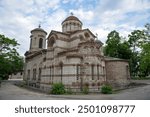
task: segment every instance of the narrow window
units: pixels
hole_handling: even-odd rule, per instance
[[[33,69],[33,80],[36,80],[36,69]]]
[[[43,43],[43,39],[41,38],[40,37],[39,44],[39,48],[42,48]]]
[[[97,75],[99,81],[99,65],[97,65]]]
[[[39,72],[38,81],[41,81],[41,68],[39,68]]]
[[[30,78],[30,70],[28,70],[27,76],[27,80],[31,79]]]
[[[77,80],[79,80],[79,65],[77,65],[76,68],[76,72]]]
[[[91,65],[91,69],[92,75],[92,80],[94,80],[94,65]]]
[[[63,64],[60,64],[61,72],[61,81],[62,83],[63,73]]]

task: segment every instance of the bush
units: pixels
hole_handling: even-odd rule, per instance
[[[73,89],[69,88],[66,90],[66,94],[73,94],[72,90]]]
[[[52,89],[51,93],[54,94],[64,94],[65,92],[65,86],[61,83],[56,83],[52,85]]]
[[[105,85],[101,87],[101,92],[104,94],[112,94],[112,87],[109,85]]]
[[[83,88],[83,92],[82,90],[83,94],[88,94],[89,93],[89,89],[88,86],[84,86]]]

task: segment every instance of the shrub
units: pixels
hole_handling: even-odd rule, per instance
[[[84,86],[83,88],[83,92],[82,90],[83,94],[88,94],[89,93],[89,89],[88,86]]]
[[[66,94],[73,94],[72,90],[73,89],[69,88],[66,90]]]
[[[112,87],[109,85],[105,85],[101,87],[101,92],[104,94],[112,94]]]
[[[64,94],[65,92],[65,86],[61,83],[56,83],[52,85],[52,89],[51,93],[54,94]]]

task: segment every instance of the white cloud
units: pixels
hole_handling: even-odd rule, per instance
[[[83,0],[63,0],[62,3],[67,4],[68,3],[75,4],[79,4],[83,2]]]
[[[82,0],[40,0],[10,0],[0,0],[0,12],[1,16],[0,21],[0,33],[5,35],[11,38],[16,38],[21,45],[19,51],[22,55],[29,49],[30,37],[30,31],[38,26],[39,22],[41,22],[42,28],[46,30],[48,33],[52,30],[57,30],[61,31],[61,22],[68,16],[69,12],[73,12],[75,16],[77,16],[83,23],[83,28],[89,28],[94,34],[98,33],[99,39],[103,42],[105,42],[108,33],[113,30],[117,30],[123,36],[127,36],[132,30],[137,29],[142,29],[141,25],[147,22],[150,17],[150,1],[148,0],[97,0],[96,6],[89,8],[85,8],[90,5]],[[74,3],[76,7],[74,9]],[[70,9],[70,4],[72,5]],[[64,5],[66,5],[64,10]],[[140,27],[139,25],[140,22]]]
[[[0,21],[0,33],[5,35],[11,38],[15,38],[20,44],[19,52],[22,56],[29,48],[30,38],[30,30],[37,27],[40,21],[41,22],[46,24],[48,23],[45,23],[46,18],[48,18],[49,14],[48,15],[49,9],[54,10],[56,10],[59,6],[59,1],[61,0],[51,0],[49,3],[49,0],[42,0],[42,3],[41,0],[29,0],[28,2],[25,0],[11,0],[11,3],[10,0],[3,0],[1,1],[0,2],[0,12],[1,16]]]
[[[85,11],[82,9],[79,9],[75,10],[70,10],[70,12],[73,12],[76,16],[81,18],[83,20],[88,20],[86,21],[91,20],[92,20],[94,16],[94,13],[91,11]]]

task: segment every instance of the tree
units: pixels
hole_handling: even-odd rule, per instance
[[[3,79],[7,79],[10,74],[21,70],[23,69],[23,57],[20,56],[16,49],[17,46],[19,45],[15,39],[11,39],[0,34],[0,77]]]
[[[144,41],[142,40],[145,40],[145,35],[143,30],[133,30],[135,31],[131,32],[132,33],[128,35],[129,39],[128,40],[130,47],[130,48],[132,52],[131,58],[130,61],[130,65],[131,75],[134,76],[138,76],[140,72],[139,65],[140,67],[139,63],[140,65],[139,60],[140,62],[140,56],[141,46]]]
[[[118,57],[118,47],[121,39],[118,32],[114,30],[115,31],[111,31],[108,35],[107,37],[106,44],[104,54],[111,57]]]
[[[142,47],[141,57],[140,62],[140,64],[139,68],[140,66],[140,72],[141,70],[140,74],[141,73],[140,75],[142,76],[146,76],[150,75],[150,43],[145,43],[147,44],[143,44]]]
[[[105,48],[104,49],[104,54],[107,56],[120,58],[124,59],[128,59],[129,61],[130,67],[130,71],[132,76],[146,76],[150,75],[150,24],[146,24],[144,30],[135,30],[131,32],[128,36],[128,41],[119,36],[119,33],[115,31],[111,31],[108,35]]]
[[[125,38],[122,38],[117,31],[112,31],[108,34],[107,38],[106,45],[104,49],[104,53],[106,56],[115,57],[123,59],[130,59],[131,55],[131,51],[129,45],[129,44],[126,40],[125,42]]]
[[[146,24],[145,26],[146,30],[145,28],[144,31],[145,38],[142,44],[141,45],[141,50],[142,50],[140,54],[140,63],[139,67],[141,72],[140,71],[141,75],[140,73],[141,76],[146,76],[150,75],[150,24]]]

